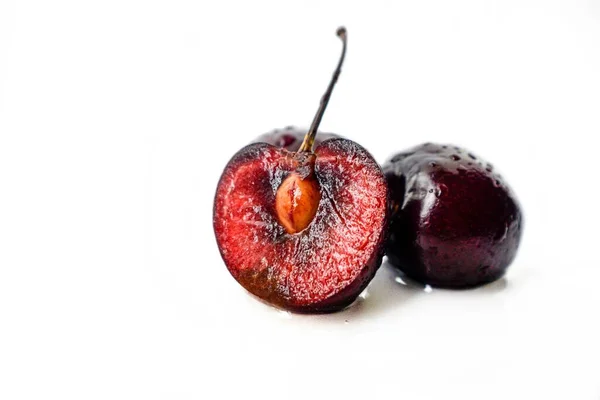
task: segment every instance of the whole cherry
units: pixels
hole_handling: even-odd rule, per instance
[[[302,129],[292,126],[288,126],[282,129],[276,129],[270,132],[261,135],[254,140],[253,143],[263,142],[271,144],[278,147],[282,147],[290,151],[298,151],[308,131],[307,129]],[[328,133],[318,132],[314,140],[314,146],[317,147],[324,141],[335,138],[341,138],[342,136],[332,133]]]
[[[468,151],[455,146],[426,143],[395,155],[383,166],[391,194],[390,209],[391,217],[389,238],[386,251],[390,263],[414,279],[435,286],[457,288],[473,287],[493,281],[501,277],[516,256],[522,234],[523,218],[520,206],[513,192],[506,183],[494,170],[492,165]]]

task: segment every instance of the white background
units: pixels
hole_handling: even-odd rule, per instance
[[[0,399],[319,399],[600,399],[600,290],[598,148],[600,129],[600,1],[573,0],[290,2],[276,1],[0,1]],[[212,201],[219,174],[231,155],[260,133],[290,124],[308,126],[339,55],[340,43],[333,32],[342,23],[349,29],[349,48],[345,67],[322,124],[324,130],[340,133],[361,143],[382,163],[393,152],[428,140],[463,144],[496,165],[518,195],[527,219],[521,249],[505,280],[471,291],[426,290],[414,283],[403,286],[385,263],[362,300],[349,310],[329,316],[299,316],[277,311],[254,300],[230,277],[218,253],[212,229]]]

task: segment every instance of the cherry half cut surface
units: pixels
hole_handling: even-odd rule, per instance
[[[412,278],[433,286],[453,288],[468,288],[491,282],[501,277],[515,257],[522,233],[523,219],[519,204],[510,188],[494,171],[492,166],[470,152],[454,146],[427,143],[395,155],[383,167],[390,189],[390,232],[386,252],[390,262]]]
[[[218,184],[214,203],[213,224],[217,243],[224,261],[231,274],[246,290],[270,304],[290,311],[311,313],[336,311],[345,308],[354,301],[372,279],[382,260],[387,228],[388,190],[382,170],[370,154],[361,146],[350,140],[339,138],[325,140],[313,148],[318,127],[340,72],[346,50],[346,30],[340,27],[337,33],[343,43],[342,55],[309,130],[296,151],[288,151],[289,143],[253,143],[240,150],[227,164]]]

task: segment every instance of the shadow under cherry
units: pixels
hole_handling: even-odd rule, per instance
[[[409,306],[425,296],[443,292],[447,294],[451,293],[457,296],[490,295],[504,291],[508,286],[508,280],[504,277],[485,285],[469,289],[449,289],[435,288],[413,280],[408,277],[385,260],[374,278],[353,304],[338,313],[318,315],[317,318],[340,323],[348,323],[371,318],[383,313],[398,312],[402,309]]]

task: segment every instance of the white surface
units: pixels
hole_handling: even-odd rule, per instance
[[[1,1],[0,6],[0,399],[143,399],[284,398],[521,399],[600,399],[600,290],[598,150],[600,122],[600,3],[583,0],[298,2],[99,1]],[[333,32],[342,23],[349,29],[349,52],[343,72],[321,127],[359,141],[381,162],[394,151],[425,141],[453,142],[468,147],[496,165],[516,191],[525,210],[526,228],[521,250],[506,279],[479,290],[452,292],[396,283],[393,271],[384,266],[357,307],[331,316],[298,316],[276,311],[250,298],[230,277],[219,257],[212,231],[212,198],[219,175],[231,155],[260,133],[290,124],[308,125],[338,57],[340,44]]]

